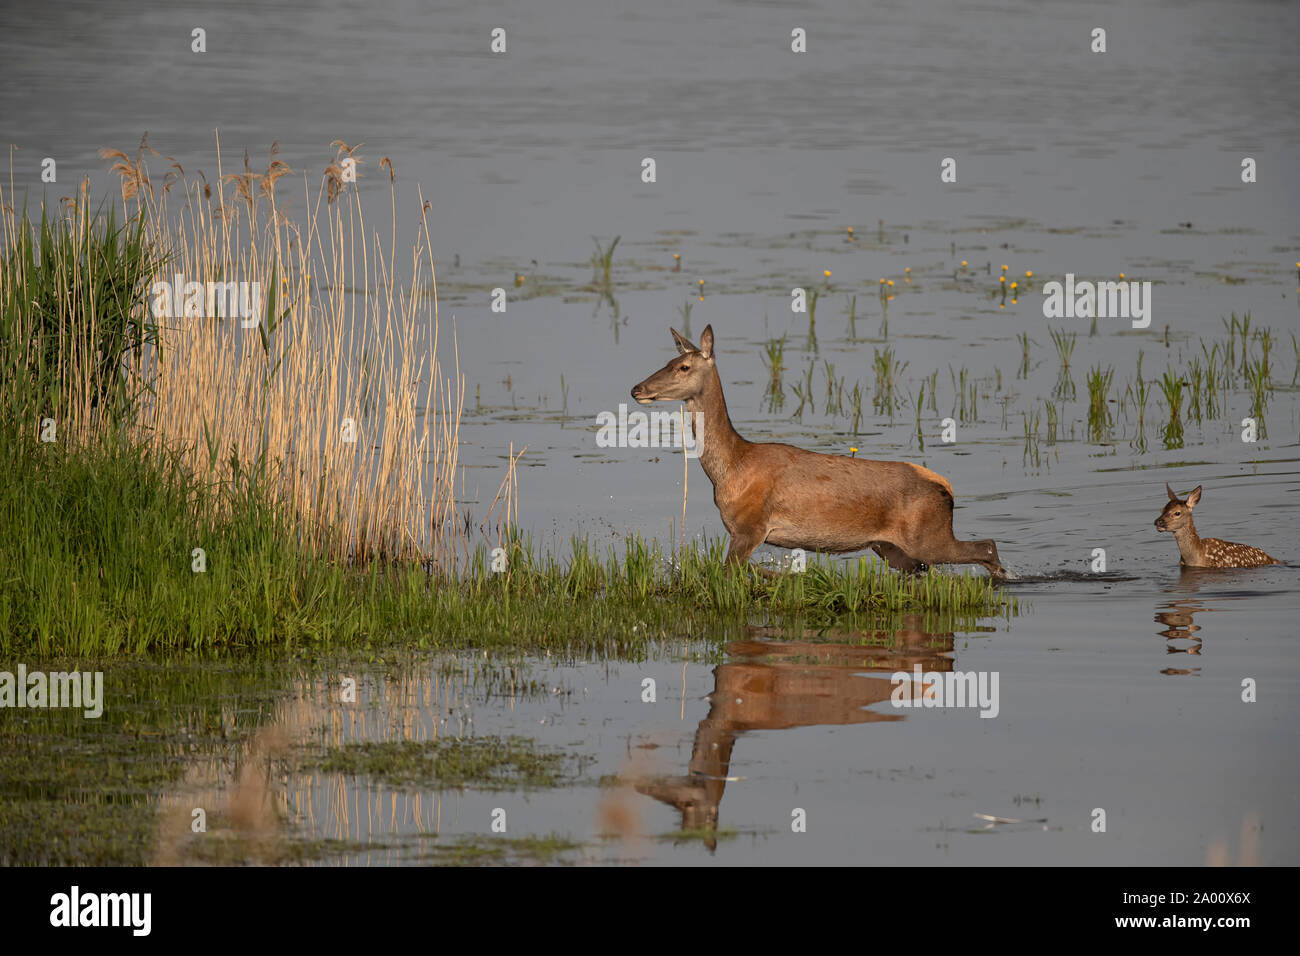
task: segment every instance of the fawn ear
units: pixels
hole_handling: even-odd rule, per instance
[[[1198,485],[1188,496],[1187,501],[1187,507],[1190,509],[1195,507],[1201,498],[1202,490],[1201,486]]]
[[[707,325],[701,337],[701,346],[700,351],[703,357],[707,360],[713,360],[714,338],[711,325]]]
[[[697,348],[674,329],[669,328],[672,335],[679,354],[684,354],[690,352],[698,351]]]
[[[1169,485],[1167,482],[1166,487],[1169,499],[1172,501],[1176,502],[1180,500]]]

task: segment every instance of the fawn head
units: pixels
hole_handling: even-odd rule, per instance
[[[1188,496],[1185,500],[1179,499],[1167,483],[1166,488],[1170,500],[1164,507],[1161,514],[1154,522],[1157,531],[1164,532],[1176,532],[1192,524],[1192,510],[1200,500],[1203,489],[1198,485]]]
[[[714,372],[714,339],[710,324],[702,333],[700,346],[696,347],[674,329],[670,329],[679,354],[662,368],[632,388],[631,395],[640,404],[649,404],[655,401],[684,401],[697,397],[703,390]]]

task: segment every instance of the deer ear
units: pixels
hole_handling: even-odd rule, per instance
[[[1169,499],[1176,502],[1180,500],[1174,492],[1168,483],[1166,483],[1166,487]]]
[[[701,337],[701,346],[700,351],[702,355],[707,361],[713,359],[714,339],[711,324],[705,327]]]
[[[684,354],[690,352],[698,351],[697,348],[674,329],[670,328],[675,344],[679,354]]]
[[[1188,496],[1187,501],[1187,507],[1190,509],[1195,507],[1201,498],[1202,490],[1201,486],[1198,485]]]

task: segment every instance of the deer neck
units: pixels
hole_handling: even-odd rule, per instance
[[[747,442],[735,431],[729,416],[719,376],[715,368],[701,392],[685,402],[686,411],[690,414],[700,463],[715,487],[736,464]]]
[[[1187,524],[1173,533],[1180,552],[1182,563],[1190,565],[1200,563],[1202,548],[1201,540],[1190,517]]]

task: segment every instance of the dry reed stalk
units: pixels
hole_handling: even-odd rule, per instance
[[[518,527],[517,484],[517,462],[527,450],[527,445],[516,454],[511,442],[506,474],[480,526],[481,531],[486,539],[491,543],[488,533],[491,517],[498,504],[502,504],[504,517],[499,517],[496,526],[497,537],[496,541],[497,547],[504,547],[506,539],[513,529]]]
[[[681,431],[683,447],[683,461],[684,471],[680,548],[680,552],[684,557],[685,551],[685,534],[687,511],[687,495],[689,464],[689,458],[687,451],[685,434],[686,422],[684,415],[685,405],[679,411],[681,418]],[[693,438],[698,443],[699,439],[693,432]]]

